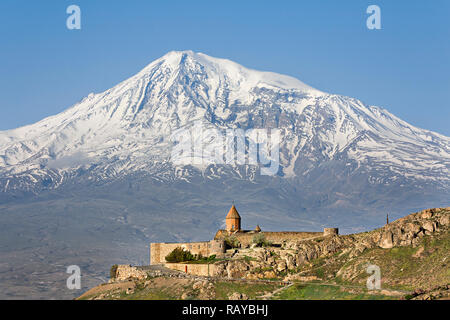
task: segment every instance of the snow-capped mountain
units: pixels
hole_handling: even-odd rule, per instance
[[[384,224],[387,212],[391,220],[423,208],[448,206],[450,197],[450,138],[412,126],[379,107],[366,105],[357,99],[321,92],[291,77],[247,69],[231,61],[186,51],[169,53],[150,64],[133,77],[104,92],[90,95],[64,112],[28,126],[0,133],[0,297],[40,297],[47,292],[53,298],[55,289],[70,299],[73,293],[66,289],[66,266],[75,264],[82,268],[84,286],[87,281],[100,282],[111,265],[119,263],[147,264],[149,242],[209,240],[221,225],[233,199],[243,219],[243,228],[248,229],[260,225],[263,230],[288,230],[321,231],[323,227],[339,227],[341,233],[367,230]],[[199,123],[207,129],[280,129],[279,171],[273,176],[261,175],[256,165],[212,164],[206,166],[182,165],[173,161],[172,152],[178,143],[171,138],[180,130],[196,128]],[[199,139],[202,146],[214,144],[215,140],[203,136]]]
[[[141,72],[104,92],[90,95],[64,112],[31,125],[12,130],[0,132],[0,190],[5,193],[14,190],[32,190],[53,189],[83,174],[83,179],[104,182],[138,172],[162,180],[187,179],[199,173],[191,167],[181,168],[170,163],[170,152],[174,145],[169,136],[176,130],[200,120],[207,126],[223,129],[230,128],[277,128],[281,130],[279,175],[287,179],[302,177],[325,164],[339,163],[348,176],[363,170],[371,184],[388,184],[398,179],[423,183],[431,182],[445,189],[449,188],[450,176],[450,138],[430,131],[417,128],[399,119],[382,108],[366,105],[357,99],[321,92],[294,78],[274,73],[251,70],[229,60],[214,58],[190,51],[169,53],[145,67]],[[240,167],[212,166],[206,174],[215,177],[226,173],[245,179],[253,179],[256,171],[246,166],[244,176]]]

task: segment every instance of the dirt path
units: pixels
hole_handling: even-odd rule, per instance
[[[288,284],[288,285],[281,288],[277,289],[272,292],[270,292],[264,295],[256,297],[257,299],[268,300],[272,298],[275,295],[285,290],[295,284],[292,282]]]
[[[368,289],[364,286],[350,285],[344,285],[332,283],[316,282],[306,282],[300,281],[302,282],[293,282],[287,286],[284,287],[276,290],[273,292],[264,296],[260,296],[263,298],[267,296],[269,298],[295,284],[313,285],[328,286],[337,287],[345,289],[360,289],[364,290]],[[388,296],[403,296],[412,292],[408,291],[389,289],[385,289],[381,288],[383,289],[370,291],[372,293],[376,294],[380,294]]]

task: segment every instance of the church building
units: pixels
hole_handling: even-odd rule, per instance
[[[274,245],[280,245],[287,241],[307,239],[323,236],[334,235],[338,234],[338,228],[325,228],[323,232],[282,231],[262,231],[258,224],[253,230],[243,230],[241,223],[241,217],[233,203],[225,219],[225,229],[221,229],[216,232],[213,240],[200,242],[172,243],[150,243],[150,264],[166,264],[165,257],[176,248],[180,247],[191,252],[193,254],[200,254],[207,257],[211,255],[222,256],[228,248],[230,238],[234,238],[232,243],[237,243],[239,248],[249,248],[253,243],[256,234],[262,234],[266,241]]]

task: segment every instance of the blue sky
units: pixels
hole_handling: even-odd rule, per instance
[[[35,122],[45,117],[62,111],[92,92],[101,92],[136,73],[146,65],[171,50],[191,50],[233,60],[249,68],[289,74],[320,90],[355,97],[368,104],[381,106],[414,125],[450,136],[450,0],[418,1],[380,1],[376,0],[314,1],[146,1],[54,0],[41,1],[1,0],[0,5],[0,131]],[[82,30],[68,30],[66,26],[66,8],[73,3],[80,6],[82,14]],[[366,7],[376,3],[381,9],[382,30],[367,30],[366,25]]]

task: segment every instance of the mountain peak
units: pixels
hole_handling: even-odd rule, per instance
[[[167,177],[174,172],[169,159],[172,146],[170,135],[178,129],[188,127],[196,121],[201,120],[218,129],[279,129],[283,132],[280,144],[280,164],[283,177],[302,176],[324,163],[338,163],[346,168],[367,168],[390,173],[370,180],[391,183],[400,176],[442,183],[447,187],[449,181],[450,138],[413,127],[380,108],[366,106],[356,99],[323,93],[292,77],[271,72],[252,70],[230,60],[211,57],[205,54],[188,50],[170,52],[149,64],[141,72],[104,92],[90,95],[66,111],[28,126],[0,133],[0,174],[6,178],[0,180],[0,189],[11,188],[10,178],[21,174],[24,180],[29,179],[30,172],[44,179],[58,169],[61,176],[84,165],[92,167],[92,176],[104,177],[104,170],[109,170],[108,178],[144,170]],[[28,181],[22,184],[34,185]]]
[[[198,73],[201,69],[205,72],[206,78],[213,79],[227,79],[228,81],[235,82],[235,90],[249,90],[256,87],[264,87],[281,89],[286,90],[296,90],[313,95],[322,95],[324,93],[307,85],[301,81],[293,77],[272,72],[266,71],[260,71],[247,68],[231,60],[222,58],[216,58],[200,52],[195,52],[191,50],[185,50],[181,51],[170,51],[163,56],[147,65],[143,70],[144,73],[152,72],[153,68],[164,66],[173,71],[183,70],[185,74],[192,74]]]

